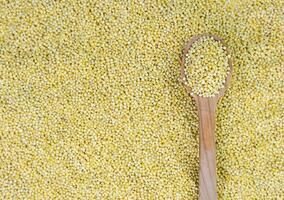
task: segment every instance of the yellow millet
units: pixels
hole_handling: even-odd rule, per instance
[[[186,83],[191,89],[193,93],[199,96],[207,97],[211,97],[217,95],[221,88],[223,88],[227,76],[229,71],[229,56],[226,51],[222,43],[209,36],[203,36],[193,43],[186,55],[185,62],[185,67]]]
[[[218,200],[284,200],[283,182],[284,178],[283,167],[284,142],[283,113],[284,86],[283,81],[284,67],[284,27],[283,12],[284,2],[280,0],[214,0],[141,1],[33,0],[0,0],[0,199],[103,199],[140,200],[155,199],[196,200],[198,196],[198,120],[195,103],[189,98],[180,79],[180,53],[189,37],[204,33],[217,35],[225,39],[234,59],[234,72],[230,86],[218,105],[216,134],[217,138]]]

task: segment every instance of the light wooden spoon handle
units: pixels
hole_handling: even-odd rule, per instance
[[[214,136],[216,120],[215,119],[216,115],[216,111],[217,99],[213,98],[195,98],[198,105],[199,119],[200,138],[199,157],[200,164],[199,179],[199,200],[217,200],[217,190],[216,186],[217,182],[216,177],[217,179],[216,168],[216,155],[215,134]]]

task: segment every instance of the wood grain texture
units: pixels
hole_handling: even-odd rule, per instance
[[[216,160],[215,134],[215,126],[216,108],[217,102],[212,99],[206,98],[197,98],[198,111],[199,119],[199,127],[200,135],[199,144],[200,142],[199,149],[199,160],[200,164],[199,169],[199,198],[202,200],[217,200],[217,186],[216,188],[217,183]]]
[[[217,182],[216,159],[215,130],[216,122],[216,113],[217,103],[219,99],[223,96],[230,82],[232,74],[233,66],[231,57],[228,61],[229,65],[229,73],[225,81],[224,88],[221,88],[216,96],[208,98],[202,97],[192,93],[192,89],[186,84],[187,80],[185,74],[185,61],[186,55],[191,46],[195,42],[200,38],[205,36],[209,36],[222,43],[226,48],[227,53],[230,54],[229,50],[222,39],[217,36],[208,34],[193,36],[187,43],[183,51],[183,54],[181,58],[181,78],[183,82],[187,92],[196,102],[198,112],[199,120],[199,132],[200,136],[199,155],[199,198],[201,200],[217,200]]]

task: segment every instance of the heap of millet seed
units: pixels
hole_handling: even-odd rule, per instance
[[[221,36],[229,47],[233,58],[234,71],[230,85],[224,96],[218,103],[216,127],[218,187],[218,200],[284,200],[283,182],[284,126],[283,108],[284,90],[283,78],[284,70],[284,38],[283,1],[279,0],[197,0],[157,1],[149,0],[117,1],[57,0],[1,0],[0,5],[0,199],[69,199],[172,200],[198,200],[198,148],[199,144],[198,119],[195,102],[188,97],[180,80],[180,53],[189,37],[205,33]]]
[[[185,62],[185,68],[186,82],[188,86],[192,89],[192,93],[205,97],[212,97],[218,94],[219,90],[224,87],[225,81],[229,71],[229,61],[228,63],[229,56],[225,48],[221,42],[216,40],[210,36],[203,36],[193,43],[186,55]]]

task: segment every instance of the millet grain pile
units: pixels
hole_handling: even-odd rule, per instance
[[[217,130],[218,194],[220,199],[228,200],[243,199],[267,199],[279,200],[284,198],[283,192],[283,118],[284,93],[283,74],[284,58],[283,54],[284,38],[283,1],[251,0],[209,1],[205,0],[171,1],[54,1],[50,0],[16,1],[1,0],[0,5],[0,197],[4,199],[198,199],[198,121],[195,104],[187,94],[180,80],[180,69],[179,58],[186,41],[194,35],[208,33],[217,35],[224,39],[232,53],[234,69],[231,85],[218,105]]]
[[[225,47],[221,42],[216,40],[210,36],[202,36],[196,41],[192,44],[185,57],[185,84],[191,89],[193,94],[204,97],[212,97],[217,96],[220,90],[225,87],[226,79],[230,70],[229,63],[230,56]]]

